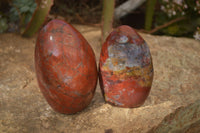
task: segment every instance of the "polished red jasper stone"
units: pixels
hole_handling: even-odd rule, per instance
[[[153,67],[151,55],[148,47],[146,43],[142,38],[135,30],[128,26],[123,25],[119,27],[110,33],[102,47],[100,58],[99,67],[100,83],[103,94],[106,102],[121,107],[137,107],[143,104],[149,94],[151,88],[153,77]]]
[[[58,112],[68,114],[72,114],[80,111],[84,109],[89,104],[92,99],[94,94],[98,76],[97,72],[97,68],[94,53],[91,47],[81,34],[73,27],[65,22],[60,20],[53,20],[43,27],[38,36],[35,51],[35,65],[37,78],[40,89],[47,101],[54,110]]]

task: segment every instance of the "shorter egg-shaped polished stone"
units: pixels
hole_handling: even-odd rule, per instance
[[[146,42],[142,38],[135,30],[128,26],[123,25],[119,27],[110,33],[102,47],[100,58],[99,66],[100,82],[101,88],[106,102],[121,107],[137,107],[143,104],[148,96],[151,88],[153,77],[153,65],[151,56],[150,51]]]
[[[80,111],[84,109],[90,103],[92,99],[94,94],[97,81],[97,69],[94,52],[91,47],[81,34],[72,26],[64,21],[58,20],[52,20],[46,25],[42,28],[38,36],[35,51],[35,65],[37,78],[40,89],[50,106],[56,111],[62,113],[68,114],[72,114]]]

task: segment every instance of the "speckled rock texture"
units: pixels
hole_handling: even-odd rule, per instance
[[[142,107],[130,109],[114,107],[104,102],[99,85],[98,85],[93,99],[89,106],[80,113],[73,115],[64,115],[53,111],[47,103],[41,93],[36,80],[34,65],[34,49],[36,38],[27,39],[15,34],[1,34],[0,37],[0,133],[81,133],[95,133],[93,132],[102,133],[106,132],[121,133],[142,133],[154,131],[157,132],[163,131],[159,127],[166,126],[164,131],[170,131],[166,129],[167,128],[171,129],[175,126],[168,127],[164,124],[175,121],[179,123],[183,121],[175,117],[180,116],[185,116],[183,119],[187,126],[182,128],[183,124],[179,124],[179,130],[171,130],[174,131],[189,131],[194,132],[199,131],[200,119],[199,115],[200,83],[200,42],[192,39],[182,38],[177,38],[162,36],[155,36],[144,34],[140,34],[148,44],[152,55],[154,70],[154,79],[149,96]],[[97,62],[99,59],[101,47],[99,46],[101,33],[99,28],[84,26],[75,26],[85,37],[93,48],[95,52]],[[188,115],[184,113],[184,108],[194,110]],[[186,130],[183,130],[187,127],[190,127]],[[189,117],[192,115],[191,120]]]
[[[106,102],[119,107],[124,107],[129,108],[138,107],[142,105],[145,101],[149,94],[152,85],[153,77],[153,65],[151,56],[150,51],[147,44],[139,34],[132,28],[126,25],[123,25],[118,27],[110,33],[102,47],[99,63],[99,80],[100,86],[102,90],[104,98]]]
[[[97,83],[98,76],[97,67],[95,59],[95,55],[90,45],[80,33],[72,26],[64,21],[58,20],[56,19],[51,21],[42,28],[38,35],[36,44],[35,49],[35,69],[37,77],[38,84],[42,93],[49,104],[55,111],[60,113],[67,114],[74,114],[81,111],[89,105],[94,95]]]

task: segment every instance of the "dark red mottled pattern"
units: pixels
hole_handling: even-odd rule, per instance
[[[100,58],[99,66],[100,84],[106,103],[107,102],[116,106],[123,107],[130,107],[128,108],[141,106],[145,101],[148,96],[150,91],[153,78],[153,66],[151,56],[148,47],[145,42],[138,33],[131,28],[132,27],[124,26],[120,26],[109,35],[102,47]],[[118,69],[119,70],[114,70],[109,67],[109,65],[105,65],[107,60],[112,58],[108,56],[110,55],[108,50],[110,46],[115,46],[120,44],[116,41],[116,40],[120,38],[121,36],[125,36],[129,38],[128,39],[127,43],[123,44],[125,48],[127,45],[134,44],[135,46],[134,48],[129,55],[134,55],[133,60],[131,57],[133,65],[135,64],[134,60],[138,60],[142,65],[135,67],[136,66],[131,67],[127,67],[127,65],[124,70]],[[110,63],[119,65],[120,60],[124,58],[129,58],[127,57],[120,57],[116,60],[114,60],[115,56],[113,59],[115,62],[110,61]],[[137,47],[138,49],[142,49],[141,52],[137,52]],[[132,73],[128,71],[133,70]],[[118,50],[116,50],[112,52],[116,52]],[[138,55],[136,54],[139,53]]]
[[[95,91],[97,80],[97,69],[94,52],[88,43],[80,33],[74,28],[70,25],[63,21],[59,20],[52,20],[41,30],[38,36],[37,42],[35,50],[35,65],[38,82],[40,89],[47,101],[54,110],[58,112],[68,114],[72,114],[80,111],[87,107],[93,97]]]

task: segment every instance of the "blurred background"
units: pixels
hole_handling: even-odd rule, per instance
[[[193,38],[200,40],[200,0],[140,0],[140,2],[136,1],[134,5],[130,5],[126,7],[125,3],[132,0],[115,0],[115,12],[113,24],[113,27],[116,27],[120,25],[128,25],[142,32],[159,35],[164,35],[175,36],[177,37],[182,36],[186,37]],[[74,24],[79,24],[95,26],[101,26],[101,21],[103,4],[103,0],[54,0],[53,4],[47,17],[47,21],[52,19],[57,18],[65,20],[69,23]],[[41,1],[45,2],[45,0],[0,0],[0,33],[11,32],[15,32],[19,33],[22,29],[26,27],[32,16],[37,6],[36,2],[37,3]],[[116,12],[123,13],[122,7],[124,6],[127,11],[123,15]]]

